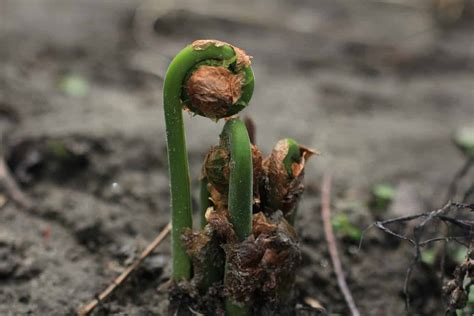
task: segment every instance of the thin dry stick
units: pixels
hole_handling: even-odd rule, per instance
[[[9,198],[13,200],[19,207],[26,209],[31,209],[32,205],[31,201],[26,197],[13,178],[3,157],[0,154],[0,185],[3,185]]]
[[[322,208],[321,208],[323,224],[324,224],[325,235],[328,246],[331,259],[337,279],[338,285],[351,312],[352,316],[361,316],[355,304],[354,300],[346,282],[341,262],[339,258],[336,241],[331,223],[330,214],[331,175],[325,174],[323,178],[322,191]]]
[[[102,292],[95,298],[78,311],[77,316],[85,316],[92,312],[98,305],[99,303],[103,302],[106,298],[112,294],[114,290],[126,280],[131,274],[156,248],[167,236],[171,230],[171,223],[168,223],[166,226],[159,234],[146,248],[136,260],[121,274]]]

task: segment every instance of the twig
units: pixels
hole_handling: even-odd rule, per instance
[[[410,296],[408,290],[409,284],[413,270],[420,259],[421,255],[421,248],[434,242],[442,240],[453,240],[460,243],[460,238],[467,238],[471,235],[459,236],[453,236],[437,237],[421,241],[421,238],[424,227],[433,220],[439,220],[444,223],[454,225],[461,229],[466,231],[470,234],[473,224],[471,221],[461,220],[445,215],[453,208],[458,210],[465,209],[473,211],[474,207],[472,204],[449,202],[443,207],[437,210],[411,215],[396,218],[382,221],[378,221],[367,228],[375,227],[374,226],[388,234],[409,242],[415,247],[415,253],[407,270],[403,290],[405,297],[406,310],[410,311]],[[423,220],[414,227],[413,232],[413,238],[395,232],[386,226],[393,223],[400,223],[414,220],[422,218]]]
[[[26,197],[13,178],[3,157],[0,154],[0,185],[3,185],[5,189],[8,196],[20,207],[26,209],[31,209],[32,205],[31,201]]]
[[[131,274],[156,248],[166,237],[170,233],[171,229],[171,223],[168,223],[165,227],[159,234],[146,248],[136,260],[115,279],[113,281],[109,286],[94,299],[88,303],[84,306],[78,311],[77,316],[85,316],[92,312],[97,306],[113,293],[113,291],[127,279]]]
[[[352,316],[358,316],[360,315],[346,281],[344,275],[341,262],[339,258],[336,242],[330,219],[330,204],[331,176],[326,174],[323,179],[322,190],[322,206],[321,210],[325,233],[331,259],[337,279],[338,285],[351,312]]]
[[[459,219],[447,215],[453,209],[458,211],[463,210],[474,211],[474,203],[466,203],[469,198],[474,192],[474,183],[471,184],[463,194],[462,203],[452,202],[449,200],[457,196],[459,182],[464,179],[472,167],[474,167],[474,157],[470,157],[455,174],[450,182],[446,198],[448,201],[442,208],[432,211],[375,222],[364,230],[362,236],[359,248],[361,247],[363,238],[366,232],[371,228],[376,227],[382,231],[399,239],[408,241],[415,249],[414,255],[407,269],[404,284],[403,291],[405,298],[406,311],[410,313],[410,304],[409,285],[412,273],[417,263],[419,263],[421,256],[421,248],[438,241],[445,241],[445,248],[448,241],[452,240],[463,245],[467,246],[461,239],[465,238],[473,242],[472,236],[474,221]],[[425,226],[435,220],[446,224],[445,229],[442,229],[441,236],[428,239],[422,241],[421,238]],[[415,220],[421,220],[413,229],[413,237],[395,232],[386,226],[395,223],[405,223]],[[468,233],[463,236],[449,236],[449,228],[448,224],[455,226]]]

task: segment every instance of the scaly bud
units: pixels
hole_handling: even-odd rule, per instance
[[[292,139],[288,138],[279,141],[274,148],[269,156],[264,160],[263,165],[266,176],[263,187],[264,191],[264,205],[273,210],[280,210],[284,213],[286,218],[291,218],[299,198],[304,190],[304,186],[302,182],[304,175],[304,169],[307,159],[317,152],[306,147],[299,145]]]

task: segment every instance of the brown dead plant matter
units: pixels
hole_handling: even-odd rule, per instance
[[[240,98],[243,78],[241,75],[233,74],[228,68],[213,66],[201,66],[192,74],[187,83],[187,91],[191,102],[201,113],[207,117],[223,117],[229,110]]]

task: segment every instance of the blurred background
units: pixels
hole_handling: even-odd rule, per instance
[[[443,206],[450,179],[466,158],[453,144],[453,134],[474,124],[474,1],[470,0],[258,0],[223,1],[193,0],[0,0],[0,115],[1,149],[16,181],[37,207],[34,213],[23,212],[0,193],[0,259],[0,315],[28,313],[58,315],[70,313],[105,286],[168,221],[168,190],[162,98],[163,77],[170,60],[179,50],[196,39],[219,39],[243,48],[251,57],[257,83],[251,104],[243,113],[256,121],[257,143],[267,155],[278,140],[289,136],[322,153],[309,164],[306,173],[308,188],[301,212],[305,264],[310,267],[301,275],[301,303],[309,296],[322,302],[331,313],[348,313],[331,274],[319,216],[319,185],[322,172],[332,172],[335,183],[335,210],[349,210],[347,217],[360,230],[375,219]],[[410,259],[410,248],[387,247],[383,238],[375,234],[372,253],[355,253],[355,242],[349,241],[344,249],[350,285],[364,315],[399,315],[404,305],[401,293],[405,268]],[[102,312],[132,314],[161,313],[166,305],[166,295],[155,290],[168,276],[169,249],[165,245]],[[185,115],[192,178],[197,180],[203,155],[216,140],[223,123]],[[442,316],[440,287],[435,288],[436,268],[427,266],[427,275],[414,287],[421,293],[430,293],[414,302],[418,312]],[[390,192],[393,205],[382,214],[371,213],[368,200],[382,183]]]

